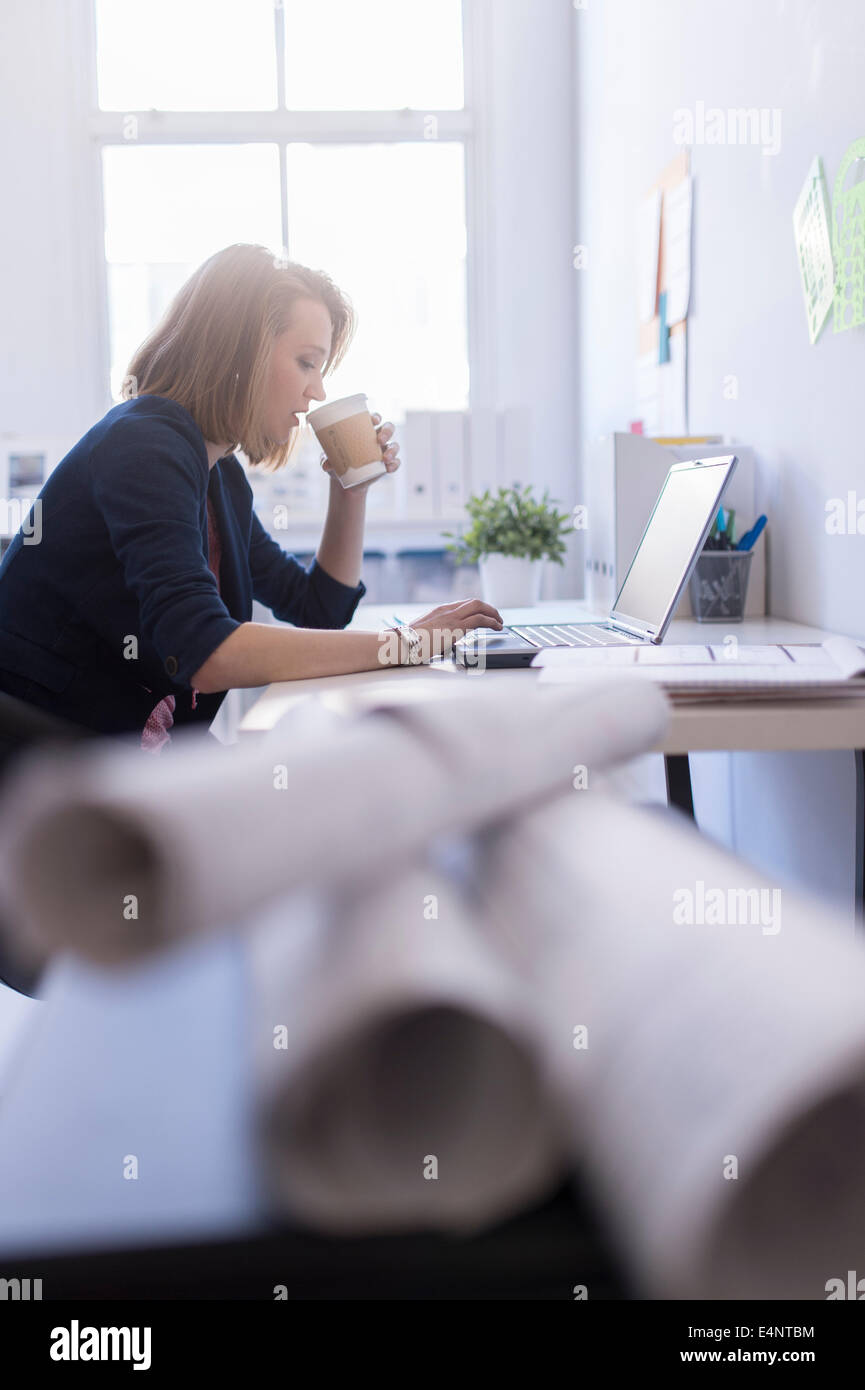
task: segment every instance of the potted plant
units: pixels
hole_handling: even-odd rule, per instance
[[[563,566],[566,547],[563,534],[572,529],[571,516],[557,510],[546,489],[540,501],[533,499],[531,485],[499,488],[495,496],[488,489],[481,495],[471,495],[465,505],[471,522],[461,536],[449,530],[441,534],[455,539],[446,547],[458,563],[479,564],[483,601],[499,606],[530,606],[538,603],[545,559]]]

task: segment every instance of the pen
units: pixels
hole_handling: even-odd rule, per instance
[[[723,519],[719,527],[719,533],[716,548],[723,551],[730,551],[733,547],[732,538],[735,513],[733,509],[729,508],[723,511]]]
[[[762,513],[755,523],[753,527],[742,536],[737,544],[736,549],[743,550],[751,549],[758,539],[767,523],[767,516]]]
[[[735,527],[735,509],[728,507],[726,515],[726,522],[725,533],[732,547],[734,543]]]

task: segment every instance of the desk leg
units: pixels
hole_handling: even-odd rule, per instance
[[[859,749],[854,751],[856,774],[856,836],[855,859],[855,899],[854,906],[856,913],[865,916],[865,750]]]
[[[694,821],[695,819],[689,761],[688,753],[678,755],[664,755],[666,784],[669,806],[675,806]],[[857,861],[861,864],[861,855]]]

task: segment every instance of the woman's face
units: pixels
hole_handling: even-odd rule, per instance
[[[280,444],[288,441],[293,427],[300,423],[299,414],[307,412],[316,403],[326,399],[322,378],[322,369],[331,351],[332,326],[327,307],[319,300],[305,298],[294,302],[292,323],[275,340],[264,407],[265,412],[264,429],[269,438]]]

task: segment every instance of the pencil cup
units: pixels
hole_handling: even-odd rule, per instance
[[[698,622],[742,622],[744,615],[748,580],[753,550],[702,551],[689,580],[689,592],[694,616]]]

